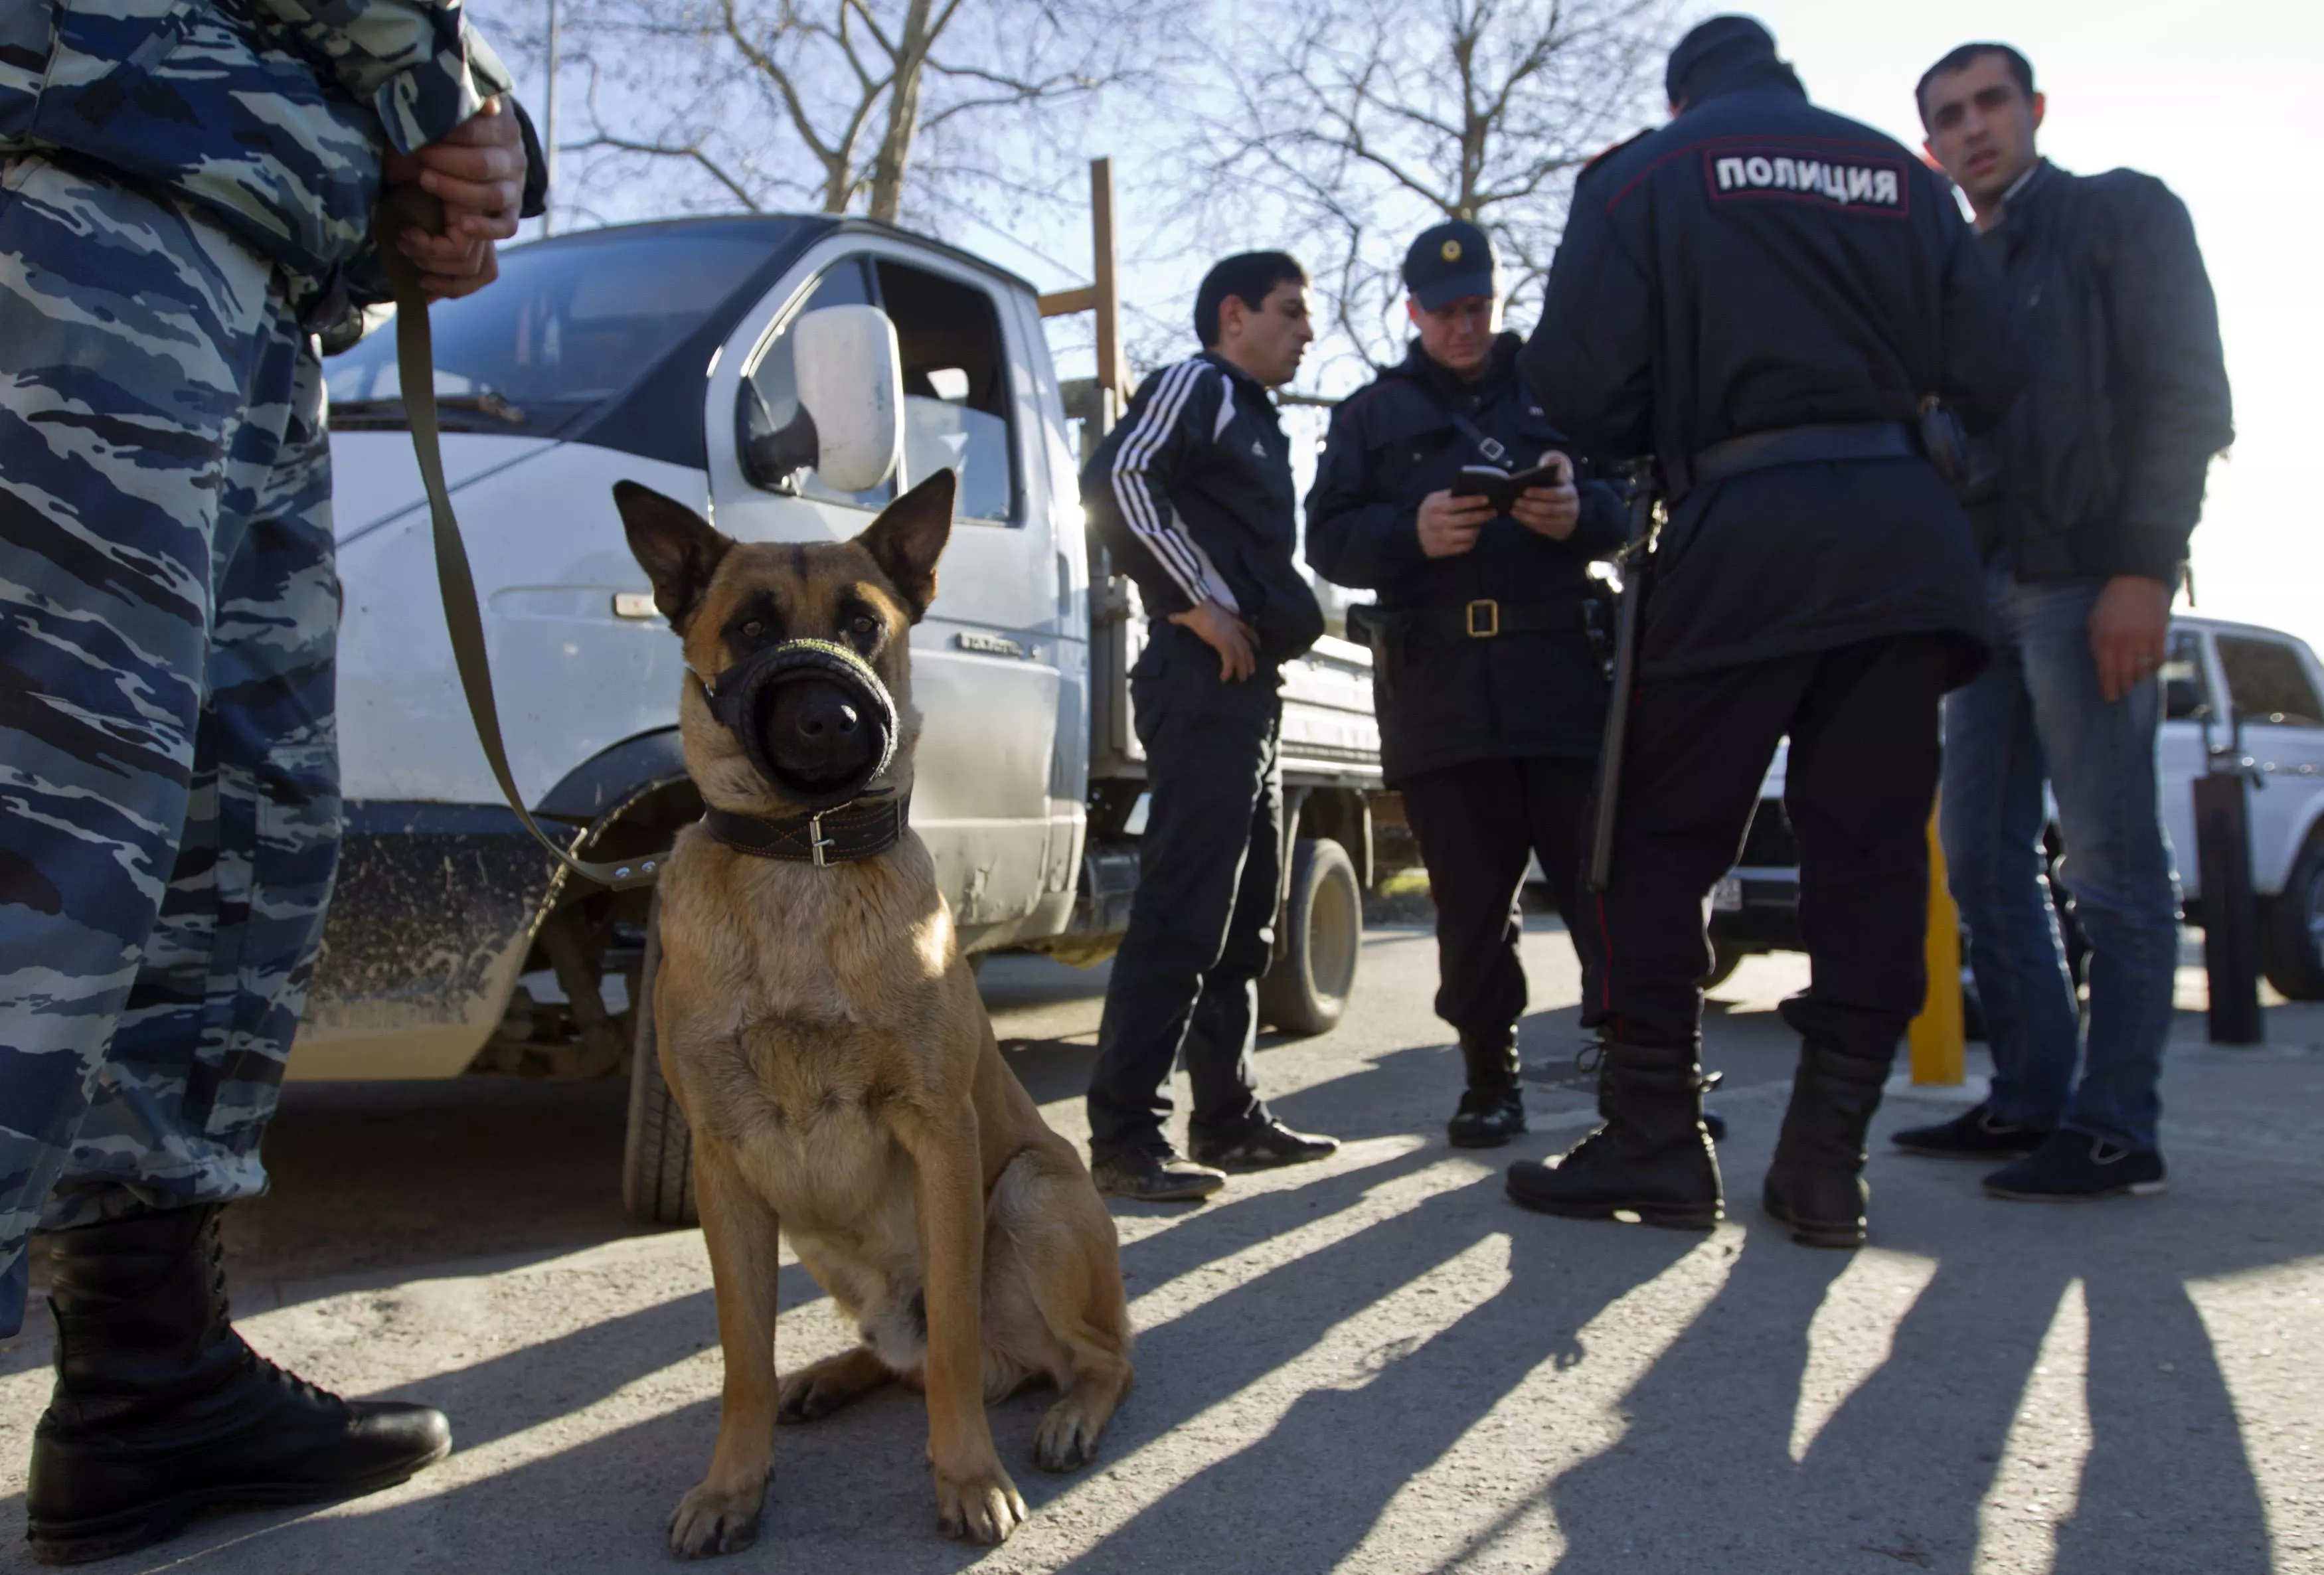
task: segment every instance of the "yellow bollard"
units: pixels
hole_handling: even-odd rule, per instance
[[[1960,986],[1961,964],[1959,915],[1949,891],[1945,863],[1933,813],[1928,826],[1931,876],[1924,949],[1929,989],[1923,1011],[1910,1025],[1908,1037],[1913,1083],[1958,1085],[1965,1082],[1965,1029]]]

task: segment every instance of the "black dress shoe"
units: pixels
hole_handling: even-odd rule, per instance
[[[1457,1111],[1448,1124],[1448,1138],[1453,1147],[1478,1149],[1501,1147],[1527,1130],[1522,1094],[1515,1086],[1507,1089],[1469,1090],[1463,1093]]]
[[[1321,1160],[1335,1152],[1341,1145],[1336,1138],[1296,1132],[1269,1116],[1253,1122],[1230,1141],[1194,1136],[1188,1145],[1197,1163],[1229,1169],[1256,1169],[1277,1167]]]
[[[1102,1195],[1148,1202],[1201,1201],[1224,1187],[1227,1177],[1219,1170],[1185,1159],[1167,1147],[1157,1149],[1132,1150],[1094,1163],[1092,1169],[1093,1179]]]
[[[2133,1149],[2070,1128],[2054,1131],[2034,1153],[1984,1177],[1983,1185],[1988,1195],[2010,1200],[2060,1202],[2093,1201],[2110,1197],[2154,1195],[2166,1190],[2166,1166],[2158,1150]]]
[[[57,1324],[57,1381],[49,1408],[36,1426],[25,1497],[29,1540],[36,1561],[60,1565],[110,1557],[172,1536],[206,1508],[329,1501],[367,1494],[399,1483],[450,1451],[450,1429],[442,1413],[419,1405],[346,1402],[261,1359],[229,1325],[215,1206],[179,1209],[40,1237],[51,1273],[51,1307]]]
[[[2003,1120],[1982,1103],[1949,1121],[1894,1132],[1890,1141],[1904,1152],[1926,1156],[1993,1161],[2020,1158],[2034,1153],[2051,1135],[2049,1131]]]

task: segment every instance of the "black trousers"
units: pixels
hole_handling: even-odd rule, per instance
[[[1482,760],[1408,777],[1400,785],[1406,814],[1419,844],[1437,911],[1440,982],[1434,1010],[1460,1034],[1471,1088],[1482,1091],[1509,1088],[1517,1076],[1515,1028],[1527,1004],[1527,988],[1519,955],[1521,887],[1529,860],[1536,857],[1569,932],[1578,929],[1584,817],[1595,769],[1586,761],[1538,758]]]
[[[1925,999],[1926,834],[1939,771],[1939,705],[1948,678],[1948,649],[1937,637],[1912,635],[1645,684],[1635,694],[1620,792],[1610,883],[1584,924],[1585,1022],[1622,1041],[1655,1047],[1699,1045],[1702,981],[1711,965],[1703,899],[1736,859],[1776,743],[1790,736],[1784,799],[1801,858],[1800,929],[1813,968],[1810,990],[1784,1004],[1784,1017],[1805,1036],[1842,1054],[1886,1060]]]
[[[1250,1064],[1256,1036],[1256,984],[1271,962],[1281,873],[1283,802],[1279,759],[1280,677],[1272,668],[1238,684],[1221,681],[1218,657],[1195,636],[1176,626],[1159,625],[1130,677],[1137,727],[1148,756],[1149,806],[1140,849],[1140,878],[1128,929],[1112,965],[1087,1104],[1095,1160],[1160,1144],[1172,1105],[1167,1084],[1182,1050],[1194,1091],[1189,1128],[1196,1134],[1231,1139],[1263,1112]]]

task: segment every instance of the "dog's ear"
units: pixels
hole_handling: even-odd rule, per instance
[[[639,484],[623,479],[612,488],[632,551],[653,585],[657,607],[681,636],[726,552],[735,544],[683,504]]]
[[[908,603],[912,622],[918,622],[936,594],[936,566],[949,539],[955,490],[954,474],[946,468],[927,478],[889,506],[855,541],[868,552]]]

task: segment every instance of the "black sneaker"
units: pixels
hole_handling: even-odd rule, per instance
[[[2069,1128],[2052,1133],[2034,1153],[1985,1177],[1984,1189],[1991,1196],[2019,1201],[2077,1202],[2126,1195],[2150,1195],[2165,1191],[2165,1166],[2159,1151],[2133,1149]]]
[[[1193,1156],[1199,1164],[1231,1169],[1263,1169],[1312,1162],[1330,1156],[1341,1145],[1335,1138],[1296,1132],[1270,1116],[1251,1123],[1239,1137],[1225,1142],[1196,1137],[1189,1141]]]
[[[1092,1177],[1101,1195],[1149,1202],[1202,1201],[1224,1187],[1227,1178],[1222,1171],[1189,1161],[1167,1147],[1130,1151],[1093,1164]]]
[[[1452,1147],[1462,1148],[1488,1148],[1504,1146],[1527,1129],[1521,1091],[1513,1087],[1504,1090],[1469,1090],[1462,1094],[1457,1111],[1448,1124],[1448,1138]]]
[[[2051,1136],[2051,1132],[2002,1120],[1983,1103],[1949,1121],[1892,1133],[1891,1142],[1904,1152],[1932,1157],[1985,1160],[2014,1159],[2031,1155]]]

